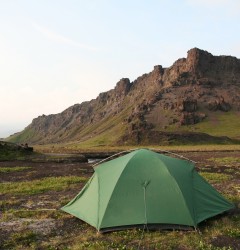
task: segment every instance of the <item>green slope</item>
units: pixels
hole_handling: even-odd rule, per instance
[[[202,132],[207,133],[214,136],[227,136],[231,138],[236,138],[240,139],[240,112],[233,111],[229,112],[224,112],[219,111],[215,112],[212,112],[210,117],[208,117],[202,122],[194,126],[197,132]]]
[[[177,131],[184,132],[199,132],[206,133],[213,136],[225,136],[236,139],[240,139],[240,112],[235,111],[225,112],[220,111],[216,111],[216,112],[207,113],[208,116],[202,122],[192,125],[186,125],[179,127],[175,125],[169,126],[166,130],[166,131],[171,132]]]

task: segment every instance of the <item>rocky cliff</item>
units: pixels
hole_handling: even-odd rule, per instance
[[[152,72],[142,75],[132,82],[127,78],[121,79],[112,90],[100,94],[97,98],[87,102],[73,105],[61,113],[47,116],[43,115],[33,119],[32,123],[21,132],[10,137],[10,140],[17,142],[40,143],[58,143],[74,141],[79,143],[84,142],[102,144],[114,144],[119,143],[123,144],[142,143],[159,143],[168,140],[170,134],[180,135],[188,133],[208,132],[208,128],[213,135],[221,135],[215,132],[218,126],[222,135],[228,135],[238,138],[238,133],[234,130],[233,134],[228,134],[227,127],[224,133],[224,127],[228,115],[234,122],[240,120],[240,60],[231,56],[214,56],[208,52],[195,48],[189,50],[186,58],[179,59],[170,68],[164,68],[159,65],[155,66]]]

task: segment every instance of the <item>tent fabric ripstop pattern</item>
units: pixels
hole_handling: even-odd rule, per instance
[[[206,219],[234,208],[234,205],[228,201],[203,178],[198,174],[193,163],[189,161],[174,158],[145,149],[139,149],[125,155],[101,164],[94,168],[94,174],[76,197],[61,209],[77,217],[91,225],[99,231],[113,231],[126,228],[147,226],[149,228],[196,228],[198,224]]]

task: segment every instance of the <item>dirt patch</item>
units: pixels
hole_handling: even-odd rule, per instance
[[[218,236],[214,238],[211,242],[211,244],[215,246],[215,247],[224,248],[224,247],[226,248],[237,249],[235,250],[240,249],[240,240],[239,238],[229,237],[231,236],[226,236],[222,235],[224,236]]]
[[[33,219],[19,218],[21,219],[5,222],[0,222],[0,228],[2,228],[2,231],[11,232],[18,232],[24,230],[22,229],[27,229],[32,231],[35,233],[39,233],[43,235],[47,235],[48,234],[54,229],[56,224],[56,220],[52,219]]]

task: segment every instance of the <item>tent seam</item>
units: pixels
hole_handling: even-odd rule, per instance
[[[195,230],[196,228],[198,223],[197,222],[197,218],[195,208],[195,203],[196,205],[195,200],[195,194],[194,190],[195,192],[194,185],[194,171],[196,171],[194,167],[191,172],[192,188],[192,193],[193,205],[194,203],[193,207],[194,223]]]
[[[113,188],[113,192],[112,192],[110,197],[107,203],[107,205],[103,215],[100,221],[100,217],[99,220],[100,222],[98,227],[99,227],[100,230],[100,226],[105,216],[107,208],[108,208],[109,204],[110,201],[113,195],[115,188],[117,185],[119,181],[119,180],[126,168],[126,167],[129,163],[135,156],[138,152],[139,151],[133,151],[134,154],[133,157],[130,158],[127,162],[124,168],[121,173],[120,173],[115,185]],[[100,198],[100,193],[99,195],[99,200]],[[100,183],[99,184],[100,186]]]
[[[167,171],[171,177],[171,178],[176,185],[180,191],[180,193],[184,202],[185,207],[186,207],[188,212],[190,215],[190,217],[195,227],[195,222],[192,218],[190,211],[190,209],[187,204],[184,196],[178,183],[172,175],[171,172],[170,172],[165,164],[166,163],[162,161]]]
[[[99,232],[100,227],[99,229],[99,220],[100,206],[100,183],[98,174],[97,173],[98,187],[98,210],[97,225],[97,229]]]

